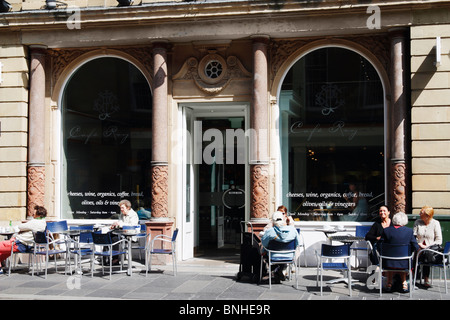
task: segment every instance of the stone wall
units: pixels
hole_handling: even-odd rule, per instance
[[[0,85],[0,121],[1,125],[0,146],[0,221],[7,221],[11,220],[16,221],[25,218],[26,214],[27,147],[28,115],[28,73],[27,50],[21,43],[19,33],[13,33],[3,34],[0,38],[0,61],[2,64],[2,77],[3,81]]]
[[[444,25],[431,25],[411,27],[411,102],[412,106],[411,115],[412,161],[412,201],[413,213],[418,214],[421,207],[425,205],[431,205],[435,210],[435,214],[450,214],[450,82],[450,24]],[[435,65],[436,59],[436,40],[437,36],[441,37],[441,65]]]

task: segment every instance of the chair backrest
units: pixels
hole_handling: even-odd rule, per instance
[[[270,240],[268,245],[267,249],[274,251],[284,251],[295,250],[295,239],[292,240],[288,242],[282,242],[274,240]]]
[[[322,244],[321,253],[322,251],[322,256],[331,257],[345,257],[350,256],[350,245],[347,244],[334,246],[326,244]]]
[[[93,243],[93,237],[91,232],[81,232],[79,236],[79,243],[89,244]]]
[[[104,233],[106,234],[94,232],[92,233],[91,233],[94,245],[111,245],[112,243],[112,241],[110,233]]]
[[[45,231],[40,231],[36,232],[33,232],[34,242],[38,244],[46,244],[48,243],[47,232]]]
[[[89,231],[93,231],[94,229],[94,225],[73,225],[75,226],[70,226],[70,230],[78,230]]]
[[[355,236],[358,237],[365,237],[369,230],[370,230],[371,226],[356,226]]]
[[[449,254],[450,252],[450,241],[447,241],[444,246],[443,253],[445,254]]]
[[[380,255],[384,257],[397,258],[407,257],[411,256],[411,248],[409,244],[398,244],[380,243],[379,245],[380,251]]]
[[[175,242],[178,234],[178,230],[179,232],[178,228],[176,228],[173,233],[172,240],[170,241]]]
[[[68,230],[67,220],[62,220],[60,221],[50,221],[46,223],[47,227],[47,230],[52,233],[57,233],[59,232]]]

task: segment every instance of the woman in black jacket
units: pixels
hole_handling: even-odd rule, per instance
[[[373,248],[373,250],[370,255],[370,257],[372,264],[377,265],[378,263],[378,258],[376,254],[377,247],[377,243],[381,238],[384,229],[392,225],[392,222],[390,216],[390,212],[387,206],[382,205],[379,209],[379,217],[376,218],[371,228],[365,236],[365,240],[370,242]]]

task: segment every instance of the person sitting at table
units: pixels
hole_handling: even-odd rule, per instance
[[[404,245],[410,245],[412,252],[416,252],[419,248],[418,244],[415,237],[412,229],[405,226],[408,222],[408,218],[404,212],[397,212],[392,219],[392,225],[384,229],[381,238],[381,243]],[[409,265],[408,260],[401,260],[385,259],[383,262],[383,267],[394,270],[386,272],[387,283],[386,286],[387,291],[391,291],[392,287],[393,275],[399,273],[394,271],[397,269],[408,269]],[[406,273],[401,271],[400,276],[402,284],[402,288],[404,292],[408,290],[408,285],[406,281]]]
[[[132,209],[131,201],[124,199],[119,202],[119,205],[121,213],[119,217],[118,221],[113,222],[110,228],[112,229],[117,228],[121,228],[125,225],[130,226],[135,226],[139,225],[139,218],[138,214]]]
[[[370,260],[373,265],[378,265],[378,258],[376,252],[377,248],[377,244],[380,239],[384,229],[392,225],[392,222],[390,216],[390,212],[387,206],[384,205],[379,208],[379,216],[375,220],[365,237],[365,240],[370,242],[374,250],[370,254]]]
[[[268,248],[269,242],[273,240],[285,243],[295,240],[295,247],[299,246],[299,239],[297,231],[293,225],[286,225],[286,223],[282,212],[276,211],[272,216],[272,220],[273,226],[265,231],[261,239],[261,242],[263,246],[262,253],[264,256],[266,253],[264,247]],[[274,273],[276,280],[284,280],[285,278],[283,272],[287,265],[283,264],[281,265],[275,266]],[[292,259],[292,254],[279,254],[273,253],[271,257],[282,257],[288,259]]]
[[[434,213],[434,209],[429,206],[423,206],[420,212],[420,219],[416,220],[413,226],[413,231],[419,245],[420,249],[424,249],[433,245],[442,245],[442,232],[440,224],[438,220],[433,219]],[[429,266],[423,266],[423,273],[424,283],[425,287],[431,287],[429,280],[430,268]]]
[[[132,208],[131,202],[126,199],[122,199],[119,203],[121,214],[119,215],[119,219],[111,224],[110,229],[123,228],[123,226],[139,226],[139,216]],[[118,241],[119,237],[115,235],[111,235],[113,243]],[[113,265],[117,265],[120,261],[116,258],[112,260]],[[135,236],[130,239],[134,242],[138,241]],[[113,249],[117,250],[119,249],[116,244]],[[104,259],[106,264],[108,259]]]
[[[30,252],[34,245],[34,241],[33,232],[41,232],[45,231],[46,227],[46,223],[45,219],[47,215],[47,211],[45,207],[36,205],[34,209],[33,219],[19,225],[15,227],[16,233],[8,240],[0,242],[0,274],[4,273],[3,272],[2,267],[3,262],[11,255],[11,248],[13,245],[13,252]]]
[[[284,205],[280,205],[277,209],[277,212],[281,212],[283,214],[283,218],[286,225],[294,226],[294,221],[292,217],[288,215],[287,209]],[[267,223],[263,230],[260,234],[261,237],[265,231],[273,227],[273,220],[270,220],[268,224]]]

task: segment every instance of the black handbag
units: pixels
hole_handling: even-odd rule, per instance
[[[429,251],[425,251],[419,256],[419,261],[426,264],[441,264],[443,261],[443,255],[433,252]],[[426,248],[428,249],[435,250],[433,251],[443,252],[443,249],[441,245],[432,245]]]

